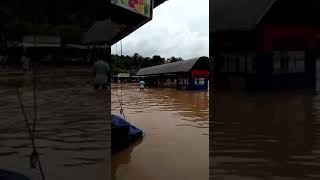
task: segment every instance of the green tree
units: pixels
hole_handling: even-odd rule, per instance
[[[137,53],[133,54],[135,55],[129,56],[121,56],[114,54],[111,55],[111,63],[113,74],[124,73],[129,73],[133,75],[136,74],[136,73],[139,69],[149,67],[163,64],[168,63],[168,60],[158,55],[156,55],[152,57],[144,57]],[[172,62],[182,61],[182,58],[171,57]]]

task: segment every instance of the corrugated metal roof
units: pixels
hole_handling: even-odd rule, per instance
[[[194,58],[189,60],[185,60],[173,63],[166,64],[140,69],[137,73],[138,76],[150,75],[163,74],[173,73],[182,72],[186,72],[190,71],[195,64],[201,59],[209,59],[206,57],[197,57],[199,58]]]
[[[210,5],[213,12],[210,25],[210,30],[214,32],[216,31],[233,30],[249,30],[254,28],[259,23],[262,18],[272,6],[276,0],[214,0]]]

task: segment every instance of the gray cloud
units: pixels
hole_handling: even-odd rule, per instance
[[[167,58],[173,56],[187,59],[200,56],[208,56],[209,52],[209,0],[169,0],[155,9],[153,19],[149,22],[122,40],[123,50],[123,55],[132,55],[137,52],[143,56],[147,56],[160,55]],[[112,46],[112,53],[116,54],[120,54],[120,42],[116,45]]]

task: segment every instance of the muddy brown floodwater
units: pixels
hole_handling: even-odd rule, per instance
[[[137,85],[124,84],[122,88],[122,95],[123,107],[127,120],[131,123],[144,131],[145,137],[134,145],[127,149],[112,156],[112,168],[113,180],[162,180],[166,179],[183,180],[207,180],[209,174],[208,147],[209,143],[208,98],[208,91],[183,91],[174,89],[152,88],[146,88],[144,92],[140,92]],[[121,96],[120,88],[115,85],[112,88],[112,114],[119,115],[119,104],[117,93]]]
[[[84,180],[92,179],[97,180],[104,180],[111,175],[110,160],[111,162],[110,141],[110,113],[105,113],[110,107],[110,96],[104,91],[94,91],[88,78],[88,68],[72,67],[68,69],[61,68],[52,73],[52,68],[47,69],[41,68],[39,83],[39,89],[37,95],[37,114],[36,143],[46,179],[47,180],[67,180],[71,179]],[[0,80],[0,169],[4,169],[19,172],[29,177],[33,180],[41,180],[38,168],[34,169],[30,168],[29,157],[32,151],[31,141],[29,137],[23,115],[20,106],[16,85],[21,86],[22,98],[26,113],[30,121],[30,127],[32,127],[33,117],[33,100],[32,73],[23,76],[16,71],[16,76],[11,75],[6,72],[0,71],[1,75]]]
[[[210,179],[215,180],[263,180],[267,179],[278,180],[303,180],[320,179],[320,95],[318,92],[309,90],[300,90],[302,91],[268,92],[216,92],[215,101],[213,102],[214,108],[212,116],[213,117],[210,129],[210,169]]]

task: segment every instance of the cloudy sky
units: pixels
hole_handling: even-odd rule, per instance
[[[169,0],[154,9],[154,15],[152,20],[122,40],[122,50],[124,55],[132,55],[137,52],[138,53],[145,57],[149,56],[158,55],[168,58],[173,56],[178,57],[182,57],[183,59],[187,59],[202,56],[208,56],[209,52],[209,0]],[[112,54],[120,54],[120,41],[118,43],[112,46]]]

